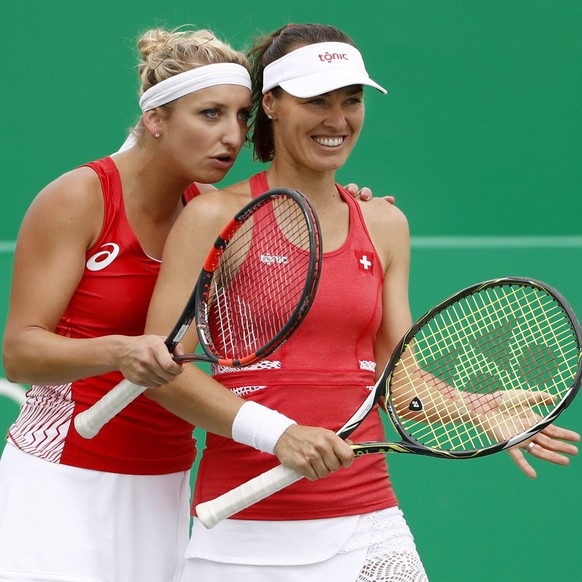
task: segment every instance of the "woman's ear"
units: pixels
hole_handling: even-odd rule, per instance
[[[157,109],[153,109],[144,113],[142,117],[142,121],[143,125],[147,131],[152,137],[156,138],[161,135],[162,125],[160,116]]]
[[[276,114],[276,99],[273,95],[271,91],[269,91],[262,97],[262,106],[264,111],[266,115],[269,119],[274,119]]]

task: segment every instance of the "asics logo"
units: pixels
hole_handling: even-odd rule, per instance
[[[265,264],[269,265],[276,264],[288,264],[288,256],[283,256],[273,255],[268,252],[260,255],[260,261]]]
[[[90,257],[86,264],[87,269],[94,271],[99,271],[107,267],[115,260],[119,253],[120,247],[114,243],[105,243],[99,248],[105,249]]]

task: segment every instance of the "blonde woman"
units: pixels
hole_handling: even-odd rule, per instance
[[[192,432],[194,423],[228,437],[243,401],[222,388],[208,392],[209,406],[193,397],[192,411],[181,420],[144,395],[131,404],[92,440],[83,440],[73,428],[73,416],[87,408],[124,377],[153,389],[177,377],[183,368],[174,363],[159,335],[144,335],[144,324],[166,237],[187,203],[208,185],[222,180],[234,163],[246,137],[251,104],[251,85],[246,57],[219,40],[209,31],[168,31],[155,28],[139,38],[142,116],[123,151],[70,171],[49,184],[33,202],[23,222],[16,248],[11,297],[3,347],[4,367],[9,380],[33,385],[19,416],[10,429],[0,467],[0,580],[111,582],[170,582],[179,579],[188,536],[189,472],[196,452]],[[339,445],[341,458],[321,473],[351,462],[351,451],[329,431],[294,426],[291,421],[265,408],[265,417],[275,419],[276,428],[267,446],[285,462],[308,476],[306,455],[313,459],[314,442],[323,455]]]

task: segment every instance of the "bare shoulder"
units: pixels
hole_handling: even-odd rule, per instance
[[[222,189],[207,190],[204,194],[193,199],[186,207],[182,213],[188,221],[198,221],[202,215],[205,220],[221,219],[226,220],[230,219],[241,208],[250,200],[250,192],[237,185]]]
[[[374,198],[366,202],[358,201],[367,226],[371,234],[380,233],[393,232],[396,234],[403,234],[408,233],[408,221],[405,215],[401,209],[395,205],[390,203],[383,199],[379,198]]]
[[[187,204],[172,230],[178,232],[183,236],[195,236],[201,239],[214,239],[229,221],[250,199],[250,193],[237,185],[237,186],[220,189],[209,190],[202,195],[195,198]]]
[[[52,232],[65,231],[71,234],[77,233],[89,242],[100,231],[103,213],[103,199],[99,180],[94,171],[86,167],[81,167],[70,171],[58,177],[42,189],[32,202],[23,221],[23,231],[26,231],[27,225],[32,225],[34,229],[39,229],[46,234]]]
[[[383,199],[374,199],[364,202],[359,202],[370,237],[380,257],[386,273],[394,266],[401,265],[405,270],[409,261],[410,249],[410,236],[407,218],[401,209]]]
[[[65,210],[70,203],[74,208],[78,205],[93,204],[102,200],[99,178],[96,173],[91,169],[87,167],[81,167],[70,171],[58,177],[43,188],[35,198],[34,203],[43,204],[49,204],[54,203],[59,204],[66,203],[67,207],[61,209]]]

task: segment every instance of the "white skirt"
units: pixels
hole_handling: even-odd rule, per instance
[[[23,452],[7,443],[0,464],[0,581],[20,582],[177,582],[180,578],[189,529],[189,471],[163,475],[124,475],[83,469],[52,463]]]
[[[302,582],[314,580],[332,580],[336,582],[371,582],[395,580],[403,582],[424,582],[428,580],[409,528],[401,512],[397,507],[358,516],[299,521],[264,521],[226,520],[211,530],[206,530],[198,519],[194,518],[191,540],[186,555],[186,562],[182,582],[214,582],[218,581],[255,582]]]

